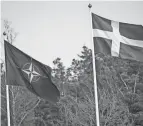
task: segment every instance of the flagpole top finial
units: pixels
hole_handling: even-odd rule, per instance
[[[4,37],[6,34],[4,31],[3,33]]]
[[[93,6],[89,3],[88,7],[91,8]]]

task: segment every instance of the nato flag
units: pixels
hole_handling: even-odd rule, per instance
[[[56,86],[53,83],[51,79],[51,69],[50,67],[43,64],[29,56],[18,49],[9,43],[5,41],[5,52],[6,70],[6,81],[7,85],[20,86],[26,86],[28,90],[29,90],[36,95],[40,97],[53,103],[59,102],[58,101],[60,97],[60,93]]]

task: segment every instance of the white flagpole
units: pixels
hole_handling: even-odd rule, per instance
[[[10,111],[9,98],[9,87],[10,86],[6,85],[6,90],[7,102],[7,114],[8,126],[10,126]]]
[[[93,32],[92,28],[93,30],[92,25],[92,17],[91,13],[92,15],[91,9],[92,5],[90,4],[87,6],[89,7],[90,19],[90,24],[92,32],[91,36],[92,34],[91,38],[93,39],[91,40],[92,44],[91,43],[92,47],[92,55],[93,69],[94,84],[94,90],[95,98],[94,96],[95,100],[95,104],[96,106],[95,105],[96,109],[96,122],[97,126],[100,126],[99,114],[98,99],[97,83],[96,75],[96,71],[95,58],[95,52],[94,45],[93,36]]]
[[[6,85],[6,91],[7,105],[7,126],[10,126],[10,110],[9,97],[9,85]],[[7,84],[6,79],[6,62],[4,60],[5,68],[5,84]],[[4,42],[5,38],[5,36],[3,39]],[[6,35],[4,34],[3,34],[4,36]],[[4,51],[5,53],[5,48]],[[4,57],[5,57],[5,56],[4,55]]]

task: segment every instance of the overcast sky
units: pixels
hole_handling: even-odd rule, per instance
[[[55,58],[60,57],[65,65],[69,66],[73,58],[76,58],[81,51],[83,44],[91,48],[91,33],[89,13],[88,2],[54,2],[46,1],[42,2],[34,1],[31,2],[27,1],[24,2],[2,2],[2,7],[1,11],[2,15],[2,19],[7,19],[12,22],[12,26],[15,30],[15,31],[19,33],[14,43],[16,47],[43,63],[48,65],[53,66],[52,62]],[[99,2],[95,1],[91,2],[92,6],[92,12],[103,17],[113,20],[126,23],[139,24],[143,25],[143,1],[137,2],[107,2],[103,1]]]

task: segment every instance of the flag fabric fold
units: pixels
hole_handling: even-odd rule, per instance
[[[5,54],[6,72],[6,83],[7,85],[20,86],[26,86],[28,90],[29,90],[36,95],[53,103],[59,102],[58,101],[60,97],[60,93],[56,86],[57,85],[54,85],[51,79],[51,69],[50,67],[45,65],[34,59],[20,50],[15,47],[6,41],[4,42],[5,46]]]
[[[126,59],[134,60],[143,62],[143,27],[142,25],[138,25],[125,23],[115,21],[104,18],[92,13],[92,21],[93,33],[93,37],[94,43],[95,53],[102,53],[106,55],[109,55]]]

